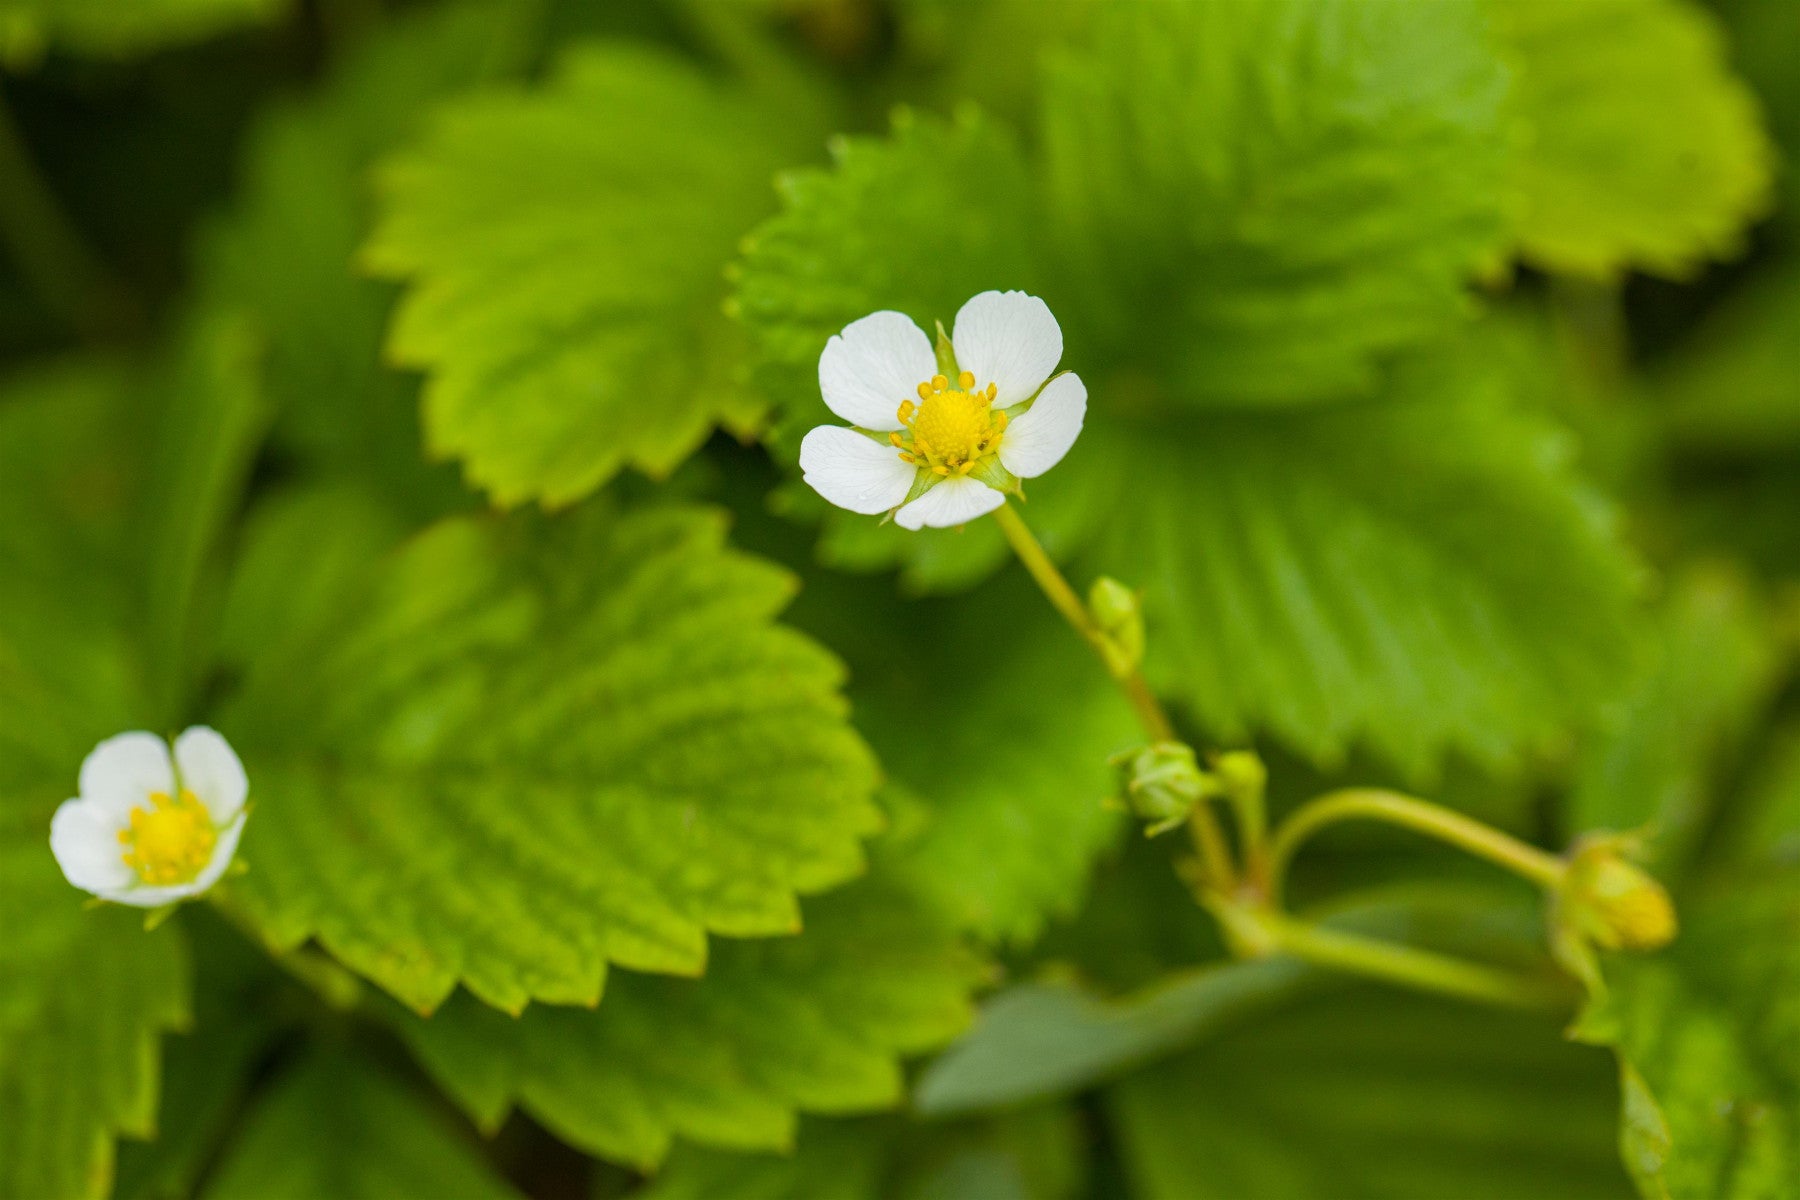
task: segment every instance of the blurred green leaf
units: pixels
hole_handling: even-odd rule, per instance
[[[891,1132],[867,1122],[835,1121],[803,1122],[792,1150],[779,1155],[752,1154],[679,1144],[642,1194],[641,1200],[818,1200],[875,1200],[883,1195],[882,1184],[890,1150]]]
[[[1735,255],[1742,250],[1744,227],[1768,205],[1772,153],[1751,92],[1730,72],[1721,35],[1712,15],[1688,0],[1489,0],[1515,75],[1513,106],[1527,134],[1511,179],[1521,204],[1515,231],[1527,260],[1548,270],[1607,279],[1634,268],[1678,278],[1692,275],[1708,259]]]
[[[412,1200],[436,1196],[448,1200],[505,1200],[518,1194],[494,1175],[475,1150],[419,1098],[376,1068],[339,1055],[317,1055],[290,1069],[251,1113],[237,1142],[232,1146],[204,1193],[206,1200]]]
[[[0,394],[0,708],[0,891],[0,1143],[0,1197],[102,1197],[111,1191],[116,1135],[149,1136],[155,1131],[162,1032],[188,1023],[189,965],[180,929],[144,932],[141,912],[86,910],[83,895],[65,883],[49,850],[48,831],[57,804],[75,793],[80,762],[99,740],[128,727],[144,707],[143,675],[120,626],[128,595],[114,563],[123,550],[136,477],[128,457],[128,380],[109,365],[74,363],[9,382]]]
[[[353,260],[372,218],[366,175],[374,159],[417,131],[433,105],[456,93],[519,70],[528,52],[534,20],[529,4],[507,0],[469,0],[398,17],[352,49],[310,94],[279,104],[261,117],[247,139],[238,191],[229,210],[205,230],[197,248],[199,287],[207,302],[251,317],[267,344],[266,389],[279,410],[278,440],[299,450],[308,465],[378,480],[411,511],[434,515],[451,489],[421,464],[415,379],[385,366],[380,352],[394,289],[359,276]]]
[[[843,1114],[892,1106],[904,1095],[896,1056],[936,1048],[966,1025],[975,962],[928,909],[892,890],[870,883],[808,903],[806,930],[795,938],[717,941],[704,979],[690,981],[617,972],[597,1011],[537,1005],[516,1020],[459,996],[431,1019],[403,1018],[399,1029],[445,1088],[484,1126],[495,1127],[515,1103],[573,1146],[635,1165],[652,1167],[667,1153],[672,1137],[739,1148],[787,1148],[793,1143],[796,1111]]]
[[[915,1089],[915,1107],[927,1116],[942,1116],[1003,1107],[1075,1092],[1254,1020],[1259,1015],[1342,979],[1290,957],[1237,961],[1227,960],[1176,970],[1122,997],[1103,997],[1072,978],[1023,983],[998,993],[983,1006],[975,1028],[926,1068]],[[1435,886],[1347,897],[1315,915],[1328,926],[1383,939],[1433,943],[1453,929],[1458,949],[1497,958],[1497,948],[1513,949],[1508,931],[1495,927],[1494,916],[1504,908],[1492,890]],[[1189,918],[1202,920],[1197,908]]]
[[[1621,1155],[1644,1195],[1651,1200],[1734,1200],[1782,1196],[1800,1172],[1800,942],[1800,873],[1790,869],[1753,878],[1740,867],[1729,890],[1681,907],[1684,928],[1672,957],[1653,961],[1621,958],[1607,965],[1608,994],[1585,1013],[1578,1030],[1583,1039],[1616,1048],[1627,1099],[1620,1132]]]
[[[1635,691],[1605,738],[1584,757],[1568,804],[1573,833],[1595,830],[1648,831],[1654,869],[1666,876],[1682,871],[1707,830],[1719,797],[1718,770],[1734,760],[1752,723],[1761,714],[1779,680],[1780,654],[1771,621],[1745,580],[1727,569],[1698,569],[1677,580],[1658,623],[1660,662]]]
[[[601,506],[556,521],[449,520],[392,554],[297,625],[264,630],[268,641],[220,724],[245,758],[259,804],[242,852],[254,868],[239,885],[247,910],[273,945],[287,949],[311,937],[419,1010],[433,1009],[460,980],[485,1001],[517,1012],[530,999],[591,1004],[599,999],[607,962],[692,975],[705,965],[707,931],[745,937],[790,932],[799,925],[795,894],[828,888],[862,870],[861,838],[876,828],[871,757],[845,721],[838,663],[812,643],[771,622],[795,586],[781,570],[726,549],[719,517],[695,510],[650,510],[624,518]],[[269,552],[257,561],[278,567],[296,556]]]
[[[156,385],[159,417],[155,442],[146,455],[148,494],[140,513],[140,545],[149,551],[142,634],[153,695],[149,725],[179,727],[189,715],[192,696],[210,656],[225,566],[219,558],[220,542],[238,508],[270,415],[259,385],[260,340],[248,323],[233,314],[203,312],[195,314],[176,342],[173,358]]]
[[[1159,1],[1104,6],[1094,38],[1052,59],[1044,100],[1045,189],[1054,216],[1044,250],[1066,254],[1076,269],[1064,321],[1158,371],[1181,403],[1236,405],[1299,402],[1374,387],[1378,356],[1443,332],[1468,310],[1465,281],[1502,240],[1501,186],[1508,147],[1501,115],[1507,77],[1486,39],[1480,5],[1456,0],[1410,5],[1331,0],[1260,0],[1215,5]]]
[[[1101,803],[1114,788],[1106,759],[1143,738],[1116,689],[1035,590],[1013,583],[958,602],[954,611],[909,612],[903,624],[889,627],[884,649],[905,646],[900,666],[852,673],[867,683],[851,692],[862,729],[866,730],[894,785],[906,789],[925,810],[919,829],[884,842],[888,871],[938,903],[962,926],[993,940],[1021,943],[1034,939],[1048,917],[1069,914],[1080,905],[1093,860],[1117,840],[1123,822]]]
[[[143,54],[166,46],[205,39],[239,26],[271,23],[292,8],[291,0],[133,0],[123,4],[108,0],[0,0],[0,60],[13,65],[28,64],[49,46],[91,56],[116,57]]]
[[[1569,442],[1561,430],[1516,406],[1493,345],[1474,337],[1402,363],[1379,402],[1279,414],[1240,414],[1090,427],[1087,454],[1064,465],[1105,479],[1075,482],[1077,493],[1113,496],[1114,508],[1099,513],[1091,561],[1144,589],[1152,682],[1185,701],[1213,738],[1236,741],[1263,727],[1315,761],[1335,762],[1359,739],[1417,778],[1451,746],[1489,767],[1581,720],[1620,690],[1634,650],[1635,564],[1617,541],[1610,512],[1571,467]]]
[[[1790,264],[1779,272],[1754,279],[1718,304],[1680,350],[1659,363],[1649,380],[1650,395],[1662,403],[1659,420],[1680,451],[1687,454],[1800,455],[1800,342],[1792,334],[1800,324],[1800,266]]]
[[[1611,1150],[1611,1114],[1615,1098],[1605,1064],[1595,1053],[1567,1045],[1547,1021],[1386,992],[1322,997],[1302,1002],[1123,1081],[1107,1093],[1130,1176],[1146,1200],[1359,1198],[1595,1200],[1629,1193]]]
[[[390,335],[389,352],[397,362],[430,371],[424,399],[425,431],[433,453],[462,459],[467,477],[505,505],[533,499],[559,505],[580,498],[628,465],[663,476],[690,454],[716,424],[746,432],[760,419],[764,404],[746,387],[741,334],[720,312],[726,291],[720,273],[738,238],[774,205],[769,183],[778,167],[805,153],[815,139],[813,121],[656,52],[598,43],[568,55],[550,85],[536,91],[490,91],[443,108],[429,138],[382,167],[383,215],[363,254],[379,274],[411,281]]]

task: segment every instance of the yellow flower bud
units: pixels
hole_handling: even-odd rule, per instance
[[[1563,910],[1568,921],[1595,944],[1604,948],[1643,951],[1658,949],[1674,939],[1679,924],[1670,895],[1660,882],[1625,857],[1620,838],[1592,838],[1577,846],[1563,886]]]

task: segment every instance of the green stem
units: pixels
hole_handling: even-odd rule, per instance
[[[1088,608],[1054,563],[1009,501],[992,513],[1014,552],[1054,607],[1089,645],[1131,704],[1145,732],[1154,741],[1178,741],[1172,724],[1137,667],[1123,673],[1114,667],[1107,636],[1095,622]],[[1208,881],[1215,887],[1229,890],[1235,883],[1235,871],[1222,833],[1210,808],[1205,804],[1195,805],[1188,824],[1205,867]]]
[[[119,327],[130,314],[124,294],[63,212],[39,170],[3,98],[0,94],[0,240],[48,309],[86,337],[99,340]]]
[[[1276,948],[1313,963],[1417,989],[1513,1008],[1538,1009],[1566,1007],[1568,995],[1553,983],[1407,946],[1388,943],[1302,922],[1278,913],[1266,913],[1260,923]]]
[[[1423,833],[1498,864],[1545,888],[1558,887],[1566,870],[1563,860],[1481,823],[1437,805],[1381,789],[1349,789],[1321,795],[1294,812],[1278,828],[1269,846],[1267,892],[1272,903],[1278,904],[1287,867],[1301,843],[1320,828],[1345,820],[1358,819],[1381,821]]]

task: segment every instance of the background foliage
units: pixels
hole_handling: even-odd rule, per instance
[[[435,0],[0,0],[0,1147],[0,1197],[1147,1197],[1781,1197],[1800,1179],[1800,509],[1800,31],[1788,0],[1058,0]],[[1400,782],[1557,850],[1585,830],[1645,828],[1684,925],[1668,953],[1607,966],[1609,993],[1574,1025],[1354,984],[1292,961],[1232,962],[1170,869],[1173,854],[1104,808],[1106,757],[1134,740],[1128,711],[1012,565],[992,524],[914,534],[826,508],[792,470],[800,433],[826,418],[813,371],[825,337],[875,308],[938,321],[988,287],[1044,296],[1093,397],[1085,435],[1025,511],[1064,568],[1142,588],[1153,682],[1197,745],[1254,745],[1270,763],[1277,808],[1339,782]],[[87,911],[47,854],[47,820],[99,738],[199,722],[230,736],[253,780],[245,875],[152,932],[125,911]],[[1409,839],[1349,830],[1307,852],[1293,889],[1334,923],[1541,968],[1546,958],[1531,895]]]

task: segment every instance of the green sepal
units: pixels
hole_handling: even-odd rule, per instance
[[[939,320],[936,324],[936,335],[935,354],[939,372],[949,381],[955,382],[961,372],[956,359],[952,341]]]
[[[921,468],[918,471],[913,484],[905,498],[895,509],[903,507],[921,496],[938,482],[945,478],[928,469]]]
[[[1022,481],[1001,465],[998,456],[986,458],[975,470],[970,472],[970,477],[1006,495],[1012,495],[1023,498]]]

